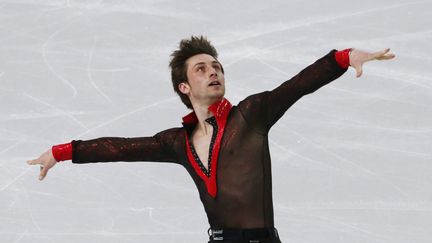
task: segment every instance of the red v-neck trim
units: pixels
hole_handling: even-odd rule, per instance
[[[208,192],[214,199],[217,194],[217,183],[216,179],[217,171],[217,162],[218,160],[221,142],[228,116],[232,106],[230,102],[224,98],[220,101],[218,101],[209,106],[208,110],[214,114],[218,128],[218,130],[212,151],[211,152],[210,173],[209,177],[202,171],[198,163],[195,159],[190,148],[189,136],[186,131],[186,147],[188,160],[196,172],[204,182],[206,186]],[[187,116],[183,117],[183,126],[187,125],[196,124],[198,121],[195,112],[190,112]]]

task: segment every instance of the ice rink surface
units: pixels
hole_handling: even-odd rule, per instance
[[[333,49],[357,48],[375,52],[390,47],[397,56],[395,60],[365,63],[363,77],[357,79],[352,68],[340,78],[298,101],[272,129],[269,136],[272,159],[273,193],[275,224],[283,243],[401,243],[431,243],[432,228],[432,1],[373,0],[357,1],[281,1],[176,1],[100,0],[41,1],[11,0],[0,3],[0,242],[9,243],[181,242],[188,243],[208,242],[208,223],[195,186],[187,171],[179,165],[153,162],[121,162],[78,165],[68,161],[57,164],[42,182],[38,181],[39,167],[26,165],[26,160],[35,158],[55,144],[107,136],[131,137],[150,136],[165,128],[181,126],[181,117],[189,112],[172,89],[168,65],[170,53],[177,48],[179,41],[192,35],[206,34],[218,50],[226,72],[227,98],[234,104],[251,94],[272,89]]]

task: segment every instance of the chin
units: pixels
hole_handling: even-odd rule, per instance
[[[213,95],[212,100],[220,100],[224,98],[224,95],[219,95],[221,96],[214,96]]]
[[[211,100],[213,100],[213,102],[222,100],[224,98],[224,94],[220,94],[222,95],[215,95],[211,96]]]
[[[214,96],[220,99],[222,99],[224,97],[225,93],[226,92],[222,92],[219,94]]]

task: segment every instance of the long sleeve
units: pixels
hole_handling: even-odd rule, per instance
[[[270,91],[266,91],[252,95],[240,102],[238,106],[241,112],[248,124],[261,133],[265,133],[280,119],[287,109],[303,96],[312,93],[321,87],[336,79],[346,72],[348,67],[343,67],[336,61],[335,54],[338,50],[332,50],[326,55],[307,67],[290,79],[284,82],[276,88]]]
[[[52,146],[52,152],[53,156],[57,162],[68,160],[71,160],[72,156],[72,143],[70,142],[71,143],[60,144]]]
[[[75,163],[111,162],[120,161],[143,161],[166,162],[179,163],[176,157],[173,146],[177,135],[178,128],[172,128],[160,132],[150,137],[137,137],[133,138],[111,137],[103,137],[95,139],[83,141],[81,140],[72,140],[72,162]]]

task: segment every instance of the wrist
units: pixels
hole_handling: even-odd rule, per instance
[[[354,48],[349,48],[341,51],[337,51],[335,54],[335,58],[337,62],[341,68],[346,69],[350,66],[350,56],[353,49]]]
[[[66,144],[61,144],[52,146],[52,152],[54,159],[58,162],[72,159],[72,144],[70,143],[64,143]]]

